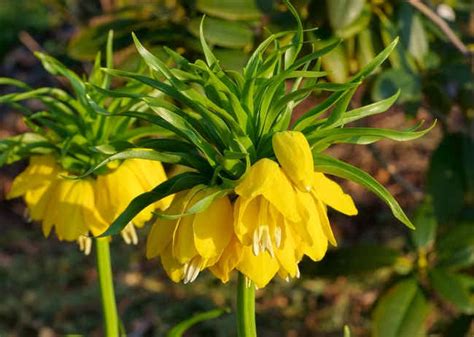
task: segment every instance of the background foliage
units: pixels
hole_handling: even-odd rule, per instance
[[[308,52],[311,44],[321,47],[337,39],[344,41],[321,62],[333,82],[343,82],[398,35],[401,42],[382,70],[370,78],[352,103],[353,107],[392,96],[400,87],[399,103],[388,117],[368,119],[372,125],[395,127],[413,119],[438,119],[438,126],[424,140],[397,146],[387,142],[363,150],[355,146],[336,147],[333,154],[362,166],[389,187],[412,217],[418,231],[409,232],[390,217],[390,211],[352,184],[344,186],[355,198],[362,212],[352,221],[335,216],[334,222],[340,248],[331,251],[321,263],[304,262],[302,279],[290,284],[276,282],[258,294],[257,317],[261,336],[341,336],[343,323],[352,326],[352,336],[469,336],[473,335],[474,299],[474,83],[473,77],[474,5],[468,0],[397,1],[367,0],[296,0],[295,4],[304,20],[305,28],[320,27],[306,33]],[[60,0],[22,1],[2,0],[0,8],[0,55],[3,59],[0,76],[16,77],[36,86],[48,84],[65,87],[63,82],[50,83],[30,53],[34,50],[44,50],[81,72],[90,69],[95,53],[105,46],[108,30],[114,29],[117,63],[124,69],[135,67],[140,62],[130,35],[134,31],[145,46],[155,53],[162,53],[165,44],[192,59],[200,56],[198,33],[200,18],[206,14],[205,35],[226,68],[239,69],[256,45],[270,33],[292,28],[293,20],[284,6],[273,0],[162,0],[150,1],[128,0]],[[21,202],[1,203],[0,224],[3,234],[0,240],[0,291],[4,295],[0,304],[0,336],[51,336],[81,332],[93,336],[100,335],[100,306],[97,302],[93,258],[80,255],[74,246],[43,239],[37,225],[24,222]],[[126,247],[116,239],[113,244],[120,312],[132,336],[161,336],[172,326],[192,314],[221,306],[233,306],[232,285],[222,286],[210,277],[200,277],[192,287],[171,284],[155,262],[144,261],[142,248]],[[231,314],[193,328],[191,336],[227,336],[234,329]],[[0,106],[0,137],[22,132],[25,127],[14,111]],[[12,177],[22,169],[22,163],[1,170],[0,180],[3,191],[7,189]],[[316,94],[307,101],[308,108],[319,102]],[[30,109],[40,109],[39,104],[32,102]],[[439,17],[446,24],[439,26]]]

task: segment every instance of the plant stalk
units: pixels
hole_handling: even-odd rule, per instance
[[[105,330],[105,337],[119,337],[119,326],[114,289],[111,263],[109,245],[109,238],[105,237],[96,239],[97,263],[97,267],[99,278],[103,311],[103,315]]]
[[[238,277],[237,300],[237,325],[238,337],[257,337],[256,325],[255,320],[255,287],[252,282],[248,282],[247,278],[240,272]]]

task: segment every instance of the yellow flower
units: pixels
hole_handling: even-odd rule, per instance
[[[112,223],[126,208],[132,199],[139,195],[152,189],[162,182],[166,180],[166,175],[161,163],[156,161],[137,159],[129,159],[108,173],[97,177],[96,182],[95,195],[97,211],[107,224]],[[169,196],[149,206],[144,209],[133,219],[133,223],[126,226],[122,232],[122,235],[127,243],[137,243],[137,237],[133,226],[142,227],[152,216],[152,212],[157,209],[167,209],[173,197]]]
[[[59,240],[73,241],[90,234],[97,236],[104,232],[117,215],[124,210],[129,201],[139,194],[149,190],[165,179],[163,168],[160,163],[143,160],[132,160],[126,161],[116,169],[96,179],[89,178],[74,180],[63,177],[68,174],[57,163],[53,156],[46,155],[31,157],[29,166],[14,179],[8,198],[13,198],[23,196],[32,220],[42,222],[43,235],[48,236],[54,226]],[[153,209],[167,207],[169,200],[158,203],[140,213],[135,224],[142,227],[143,222],[151,218]],[[137,238],[127,228],[126,236],[131,242]],[[155,173],[153,177],[144,177],[144,170]]]
[[[242,272],[259,287],[264,287],[278,272],[283,278],[299,276],[298,264],[304,254],[315,260],[321,259],[326,251],[328,239],[323,230],[319,211],[311,198],[305,198],[303,193],[295,188],[276,162],[269,159],[261,159],[252,166],[240,184],[236,187],[235,191],[238,196],[234,208],[234,227],[236,239],[232,243],[224,252],[216,265],[211,269],[217,277],[224,281],[228,280],[229,274],[234,268]]]
[[[274,142],[275,152],[281,166],[276,162],[265,157],[251,166],[246,174],[234,190],[237,196],[233,208],[228,198],[224,197],[215,200],[204,212],[177,217],[184,214],[199,201],[218,190],[200,185],[190,190],[178,193],[163,217],[155,223],[148,238],[147,247],[147,258],[159,256],[168,275],[174,281],[192,282],[202,270],[207,268],[223,282],[227,282],[233,270],[239,270],[258,287],[264,287],[276,274],[285,279],[299,277],[298,264],[305,255],[316,261],[321,260],[327,251],[328,242],[337,245],[327,217],[327,205],[349,215],[357,213],[351,197],[343,192],[339,185],[322,174],[313,170],[313,160],[309,145],[302,134],[295,132],[279,133]]]
[[[198,275],[200,271],[216,263],[225,248],[229,243],[233,234],[232,223],[232,206],[228,197],[221,197],[215,200],[203,211],[199,213],[186,215],[171,219],[172,217],[184,214],[200,200],[216,192],[215,189],[198,185],[192,189],[178,193],[165,213],[169,218],[159,218],[152,228],[147,241],[147,257],[152,258],[160,255],[164,269],[173,281],[178,282],[182,280],[186,283],[194,281]]]
[[[312,185],[311,176],[314,170],[313,158],[309,144],[305,137],[301,132],[293,131],[276,132],[272,138],[272,143],[275,154],[280,164],[287,175],[300,190],[305,191],[309,191]]]
[[[264,158],[255,163],[249,170],[235,190],[238,196],[234,208],[234,236],[215,265],[209,269],[224,282],[228,281],[230,273],[235,269],[239,270],[259,287],[263,287],[278,273],[282,278],[299,277],[298,264],[305,254],[315,261],[321,260],[327,251],[328,243],[337,245],[327,215],[327,205],[349,216],[358,213],[351,197],[343,192],[339,185],[319,172],[314,172],[312,154],[304,135],[298,132],[289,131],[277,133],[273,139],[274,150],[281,167],[274,161]]]
[[[94,183],[93,179],[72,180],[61,177],[65,173],[56,163],[52,156],[33,156],[26,170],[16,177],[12,185],[8,198],[15,198],[23,195],[32,220],[41,221],[44,235],[48,236],[53,226],[59,239],[70,241],[76,240],[83,235],[87,235],[90,230],[95,236],[105,230],[106,226],[95,208]]]

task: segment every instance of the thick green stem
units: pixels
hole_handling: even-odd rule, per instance
[[[255,287],[253,283],[248,281],[246,277],[243,274],[239,273],[238,281],[237,298],[237,323],[238,337],[257,337],[257,334],[255,320]]]
[[[97,267],[99,278],[102,302],[105,331],[105,337],[119,337],[119,327],[117,311],[115,299],[113,280],[109,246],[109,238],[96,238],[97,263]]]

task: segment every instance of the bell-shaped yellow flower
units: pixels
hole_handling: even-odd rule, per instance
[[[14,179],[8,198],[24,197],[31,219],[42,222],[43,235],[48,236],[54,226],[59,240],[73,241],[90,234],[97,236],[104,232],[117,215],[123,211],[132,198],[151,189],[166,179],[161,163],[144,160],[129,160],[122,163],[118,168],[103,175],[96,179],[90,178],[75,180],[65,178],[67,174],[56,162],[55,157],[48,155],[31,157],[29,166]],[[171,200],[168,199],[155,204],[140,213],[134,225],[142,226],[145,221],[151,218],[153,209],[166,208]],[[124,232],[124,238],[130,242],[137,241],[133,226],[127,226]]]
[[[158,219],[152,228],[147,240],[147,257],[152,258],[160,255],[163,267],[171,279],[176,282],[183,280],[187,283],[194,281],[200,272],[204,269],[215,264],[230,241],[233,234],[232,219],[232,206],[229,199],[225,196],[214,200],[204,211],[194,214],[185,215],[187,211],[198,202],[216,191],[215,189],[199,185],[192,189],[178,193],[162,218]]]
[[[264,287],[277,273],[284,279],[299,277],[298,264],[305,255],[316,261],[321,260],[327,251],[328,243],[336,244],[328,219],[326,204],[340,211],[352,214],[355,209],[350,196],[346,195],[338,185],[319,172],[310,172],[308,179],[311,189],[301,189],[296,186],[295,180],[291,180],[277,163],[269,159],[261,159],[251,167],[239,185],[234,190],[238,196],[234,206],[234,235],[218,260],[210,269],[214,274],[224,282],[228,281],[231,272],[235,269],[243,273],[259,287]]]
[[[301,132],[293,131],[282,131],[274,134],[272,138],[272,143],[273,149],[278,161],[289,178],[301,191],[309,191],[312,186],[312,173],[314,170],[313,158],[309,144],[305,137]]]
[[[95,196],[97,209],[107,225],[112,223],[126,208],[132,199],[139,195],[152,189],[162,182],[166,180],[166,175],[161,163],[156,161],[137,159],[130,159],[125,161],[117,167],[112,169],[109,173],[98,176],[96,180]],[[158,209],[165,210],[170,204],[173,197],[169,196],[149,206],[144,209],[133,219],[132,223],[124,228],[122,235],[127,243],[137,243],[137,237],[133,226],[142,227],[144,223],[151,219],[154,210]]]

